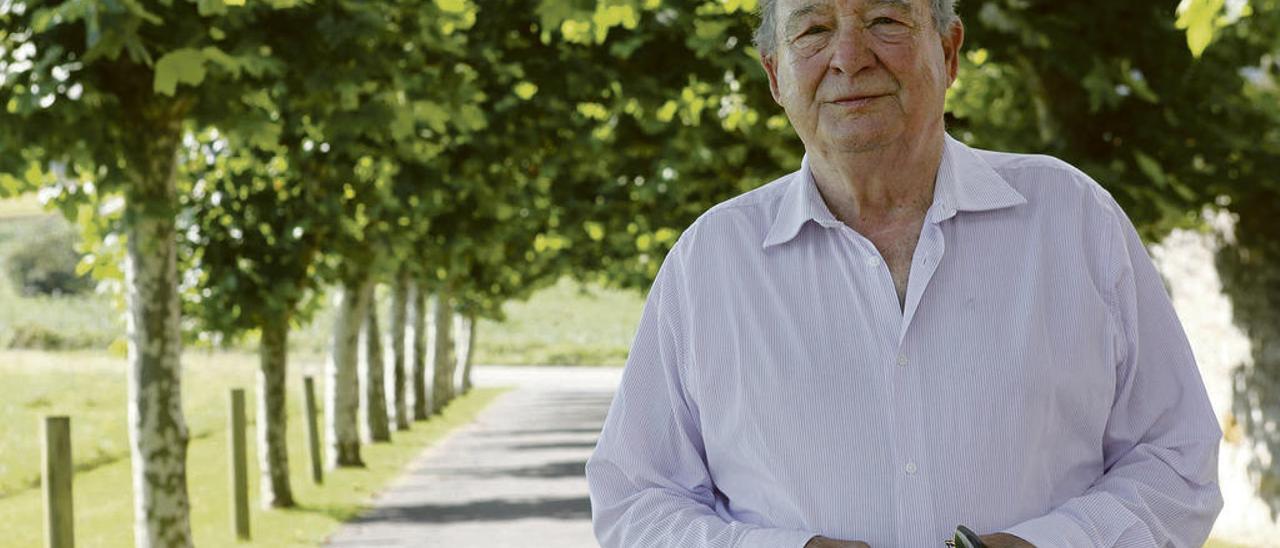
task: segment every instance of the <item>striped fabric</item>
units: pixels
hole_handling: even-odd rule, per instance
[[[686,231],[666,258],[648,298],[624,374],[587,472],[595,533],[607,547],[801,547],[814,535],[868,542],[873,547],[941,547],[960,523],[982,534],[1007,530],[1043,548],[1201,546],[1223,504],[1216,479],[1220,431],[1190,349],[1165,290],[1132,225],[1107,192],[1082,173],[1054,158],[976,151],[948,137],[933,197],[913,260],[905,307],[901,309],[889,270],[871,242],[834,218],[819,195],[806,162],[800,171],[711,208]]]

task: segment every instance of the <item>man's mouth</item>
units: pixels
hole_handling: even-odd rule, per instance
[[[888,97],[888,94],[868,94],[864,95],[853,95],[836,99],[830,102],[843,107],[852,108],[862,107],[870,104],[878,99]]]

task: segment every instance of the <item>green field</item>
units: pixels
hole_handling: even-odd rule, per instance
[[[505,323],[483,322],[477,325],[478,346],[475,363],[495,364],[624,365],[643,307],[643,298],[639,293],[605,289],[592,286],[583,287],[569,280],[563,280],[556,285],[538,292],[528,302],[513,302],[506,305],[507,317]]]
[[[40,418],[46,414],[71,416],[75,467],[74,504],[78,546],[133,546],[131,491],[123,360],[92,353],[49,353],[30,351],[0,351],[0,419],[7,427],[0,431],[0,512],[0,546],[38,546],[43,542],[38,438]],[[358,512],[371,494],[397,475],[410,459],[449,430],[468,421],[503,389],[479,389],[451,404],[442,416],[414,424],[411,431],[394,433],[394,443],[364,446],[367,468],[329,472],[322,487],[311,484],[300,408],[301,374],[314,369],[316,364],[292,364],[289,386],[289,445],[293,487],[300,507],[289,511],[261,511],[254,506],[251,523],[255,544],[266,546],[312,546]],[[226,435],[227,394],[231,387],[245,387],[252,399],[256,358],[240,353],[194,354],[184,356],[184,408],[191,434],[188,461],[193,533],[199,546],[234,545],[229,519],[230,504]],[[253,425],[253,401],[249,403],[250,500],[257,501],[256,450]]]

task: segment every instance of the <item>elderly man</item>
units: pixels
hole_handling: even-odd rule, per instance
[[[944,94],[955,78],[964,31],[949,0],[765,0],[757,40],[775,99],[782,106],[808,152],[797,172],[711,208],[685,232],[665,260],[649,295],[621,384],[587,469],[596,535],[603,546],[722,547],[939,547],[963,523],[988,546],[1091,547],[1201,546],[1223,504],[1215,476],[1220,430],[1189,347],[1163,286],[1131,223],[1109,194],[1082,172],[1053,158],[972,150],[944,133]]]

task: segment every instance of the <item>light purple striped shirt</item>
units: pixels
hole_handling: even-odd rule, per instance
[[[888,269],[871,242],[833,217],[818,191],[808,167],[711,208],[687,230],[666,258],[647,300],[623,377],[587,471],[596,536],[606,547],[801,547],[814,535],[868,542],[873,547],[940,547],[960,523],[982,534],[1006,530],[1042,548],[1201,546],[1223,504],[1216,477],[1220,430],[1190,348],[1158,274],[1129,220],[1109,194],[1083,173],[1054,158],[978,151],[948,137],[929,210],[915,252],[903,311]]]

